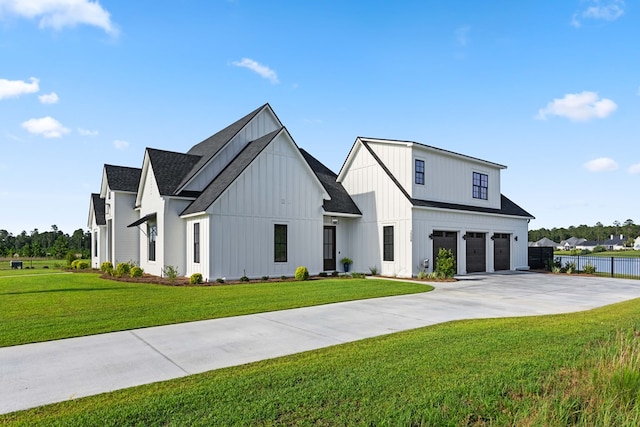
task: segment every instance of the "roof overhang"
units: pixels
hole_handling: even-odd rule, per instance
[[[323,216],[331,217],[331,216],[335,217],[352,218],[360,218],[363,216],[360,214],[345,213],[337,212],[332,212],[324,211]]]
[[[131,224],[127,226],[129,228],[138,226],[148,221],[155,220],[157,217],[157,213],[153,213],[146,215]]]

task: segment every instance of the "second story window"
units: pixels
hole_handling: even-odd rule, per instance
[[[416,159],[415,162],[415,184],[424,185],[425,181],[425,162],[422,160]]]
[[[473,172],[473,198],[487,200],[488,198],[488,175],[476,172]]]

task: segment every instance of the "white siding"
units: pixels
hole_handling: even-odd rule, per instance
[[[165,209],[161,218],[158,219],[158,240],[161,242],[163,254],[163,267],[168,266],[172,266],[176,268],[180,276],[185,276],[187,273],[187,261],[186,234],[185,221],[178,216],[188,205],[191,201],[171,198],[166,198],[164,205]]]
[[[106,261],[106,226],[98,226],[95,222],[95,218],[91,227],[90,226],[91,238],[91,260],[92,268],[100,268],[101,264]],[[97,239],[97,245],[95,244]],[[96,250],[96,245],[97,247],[97,253]]]
[[[395,143],[373,142],[368,142],[368,144],[406,191],[410,192],[413,180],[412,157],[412,151],[409,147],[412,145],[409,143]]]
[[[185,231],[186,235],[187,255],[186,263],[187,267],[186,276],[190,276],[195,273],[201,273],[205,281],[210,280],[210,258],[208,255],[208,250],[210,242],[210,228],[209,230],[210,218],[208,214],[195,217],[191,217],[185,220]],[[194,262],[194,223],[198,223],[200,228],[200,263]]]
[[[112,247],[113,253],[114,266],[120,262],[130,262],[139,263],[139,232],[134,228],[128,228],[127,226],[135,221],[139,218],[138,214],[134,209],[136,195],[132,193],[113,192],[111,211],[114,220],[112,232],[113,234],[113,243]]]
[[[269,109],[265,109],[258,114],[221,150],[216,155],[196,176],[186,187],[187,190],[202,191],[237,155],[248,143],[280,128],[281,125],[275,116],[271,113]]]
[[[158,235],[156,243],[156,261],[150,261],[149,258],[147,228],[147,223],[143,223],[137,227],[139,235],[140,259],[140,265],[147,273],[160,276],[165,263],[164,256],[164,231],[162,227],[164,220],[164,211],[165,203],[162,197],[160,197],[158,189],[151,166],[148,166],[147,173],[142,176],[142,193],[139,197],[140,203],[139,219],[149,214],[157,213]]]
[[[210,214],[210,281],[219,278],[234,279],[245,275],[251,278],[258,278],[264,275],[275,277],[293,275],[297,266],[306,266],[313,275],[322,270],[322,189],[285,133],[273,141],[214,203],[208,210]],[[274,224],[287,224],[288,252],[287,262],[274,262]]]
[[[336,226],[336,270],[340,272],[344,272],[343,266],[340,262],[341,259],[345,257],[352,259],[352,260],[356,258],[355,254],[356,248],[360,244],[354,240],[355,231],[360,223],[360,218],[355,218],[337,217],[338,221],[338,224],[333,224],[330,216],[324,216],[323,226]],[[369,271],[368,267],[364,269],[355,270],[353,264],[349,271],[364,272],[368,272]],[[357,266],[361,267],[365,263],[361,262]]]

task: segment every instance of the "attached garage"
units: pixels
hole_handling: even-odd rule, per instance
[[[466,244],[466,269],[467,273],[482,272],[486,272],[486,233],[472,232],[467,232],[464,237]]]
[[[434,271],[436,267],[437,258],[440,248],[451,250],[457,265],[457,232],[449,231],[434,231],[431,236],[433,240],[433,247],[434,267]]]
[[[492,237],[494,244],[494,271],[510,270],[511,266],[510,253],[510,239],[511,235],[503,233],[495,233]]]

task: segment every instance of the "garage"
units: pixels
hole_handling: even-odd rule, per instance
[[[484,272],[486,271],[486,233],[472,232],[467,232],[464,237],[466,244],[466,269],[467,273]]]
[[[440,249],[442,248],[451,250],[457,265],[457,232],[449,231],[434,231],[430,237],[433,239],[433,247],[434,267],[434,271],[436,268],[437,256]]]
[[[510,234],[500,233],[495,233],[492,238],[494,242],[494,271],[511,270],[510,259]]]

